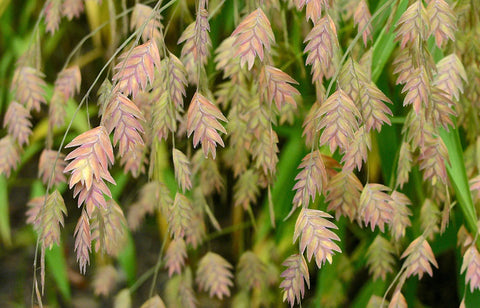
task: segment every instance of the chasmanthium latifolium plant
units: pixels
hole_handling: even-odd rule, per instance
[[[16,59],[0,142],[0,173],[10,189],[27,162],[36,160],[45,195],[32,198],[24,212],[38,237],[34,262],[33,303],[49,302],[43,288],[59,282],[49,274],[48,252],[57,244],[76,256],[76,271],[86,275],[97,296],[116,296],[115,303],[144,303],[142,307],[204,307],[221,304],[234,307],[258,307],[307,305],[329,307],[363,303],[372,307],[406,307],[417,300],[403,296],[410,281],[434,275],[438,256],[432,245],[446,232],[459,234],[451,248],[459,252],[458,279],[462,279],[458,305],[465,306],[467,294],[480,288],[480,259],[476,211],[480,198],[480,4],[475,0],[199,0],[141,1],[111,0],[49,0],[37,5],[38,19],[23,54]],[[125,289],[125,261],[125,246],[137,245],[132,236],[147,231],[146,225],[155,226],[158,246],[149,248],[159,257],[152,269],[133,277]],[[70,30],[80,37],[60,59],[62,68],[51,75],[53,64],[41,58],[46,40],[68,36]],[[147,281],[152,284],[147,298],[136,291]],[[369,268],[360,287],[353,274]],[[2,230],[2,241],[8,242],[11,234]]]

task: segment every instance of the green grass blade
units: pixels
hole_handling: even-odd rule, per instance
[[[8,192],[7,181],[4,175],[0,175],[0,237],[3,244],[7,246],[11,246],[11,234],[9,218],[9,207]]]

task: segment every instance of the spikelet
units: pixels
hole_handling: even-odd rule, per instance
[[[327,183],[327,172],[320,152],[317,150],[306,155],[302,160],[299,169],[302,169],[295,179],[297,182],[293,188],[296,192],[293,201],[293,210],[300,206],[307,207],[310,203],[310,197],[314,203],[316,194],[322,194]]]
[[[223,70],[223,78],[225,79],[230,78],[236,82],[239,77],[241,71],[240,60],[238,57],[235,57],[235,53],[236,51],[233,46],[237,37],[231,36],[222,41],[219,45],[215,51],[216,56],[215,57],[216,66],[216,70]]]
[[[441,214],[437,204],[431,200],[427,198],[423,203],[420,212],[420,218],[421,226],[424,236],[428,239],[433,240],[434,236],[440,231],[439,226],[441,217]]]
[[[195,23],[194,34],[195,49],[192,50],[194,57],[195,61],[205,64],[210,54],[210,50],[212,43],[209,35],[210,27],[208,21],[208,12],[204,6],[206,1],[203,1],[204,5],[200,2],[198,11],[196,15],[196,19]]]
[[[184,67],[182,62],[173,54],[169,52],[169,56],[162,61],[161,78],[160,82],[168,81],[166,88],[176,108],[183,108],[183,98],[186,94],[185,87],[187,84],[185,67]]]
[[[198,265],[196,276],[196,281],[199,286],[200,290],[208,291],[210,297],[217,296],[221,301],[224,296],[229,297],[230,293],[229,287],[233,286],[232,277],[233,279],[233,274],[231,273],[232,265],[216,253],[208,252],[203,256]]]
[[[178,307],[193,308],[197,307],[197,300],[195,297],[195,293],[192,286],[192,274],[191,269],[187,266],[184,272],[180,275],[176,275],[169,279],[166,284],[165,293],[165,299],[168,307]]]
[[[115,267],[109,264],[107,265],[99,266],[96,271],[94,275],[93,282],[92,282],[95,295],[100,296],[100,295],[106,297],[110,295],[116,285],[117,281],[119,275]]]
[[[343,153],[346,150],[354,136],[354,132],[358,129],[358,122],[357,118],[361,118],[361,115],[352,100],[347,96],[345,92],[339,89],[329,97],[319,108],[317,117],[321,117],[321,119],[317,126],[317,130],[320,130],[324,128],[320,138],[320,144],[324,145],[328,144],[331,152],[334,153],[338,146]]]
[[[63,96],[65,100],[67,100],[73,97],[76,92],[77,94],[80,90],[81,82],[81,74],[80,70],[78,66],[73,66],[68,68],[64,69],[58,74],[54,87],[54,91],[60,92]]]
[[[167,139],[170,132],[172,133],[176,132],[177,128],[176,117],[175,110],[172,104],[169,103],[170,99],[169,95],[167,91],[163,91],[159,96],[155,95],[154,104],[152,108],[152,126],[153,134],[160,140]],[[158,91],[158,89],[151,93]]]
[[[170,208],[168,220],[168,224],[170,233],[172,238],[177,239],[184,237],[186,231],[189,227],[193,216],[192,209],[191,201],[185,196],[178,192],[177,191],[173,204]]]
[[[27,110],[31,111],[33,109],[40,112],[41,103],[46,103],[45,97],[45,93],[44,88],[46,85],[45,81],[43,80],[44,76],[41,72],[34,68],[26,66],[17,68],[15,71],[12,82],[12,87],[14,90],[17,101],[25,106]]]
[[[84,274],[86,271],[86,267],[90,262],[89,254],[91,250],[91,235],[90,224],[88,216],[89,216],[85,210],[82,210],[82,213],[76,226],[74,234],[75,236],[75,244],[76,258],[80,268],[80,272]]]
[[[153,40],[159,44],[163,41],[163,38],[161,32],[163,30],[163,26],[161,23],[162,16],[158,12],[154,11],[151,7],[140,3],[136,3],[132,13],[130,24],[130,29],[140,31],[144,27],[141,37],[144,43],[148,42],[149,40]]]
[[[121,156],[120,162],[124,169],[125,174],[126,173],[130,172],[135,179],[141,174],[145,173],[145,165],[149,162],[146,156],[146,152],[147,148],[145,144],[138,143],[134,145],[134,149],[129,151],[122,157]]]
[[[384,281],[388,273],[392,273],[395,262],[393,256],[394,252],[394,248],[390,242],[380,235],[377,235],[373,241],[370,245],[367,251],[367,263],[369,267],[369,272],[371,276],[372,274],[374,281],[381,277]]]
[[[18,143],[21,147],[25,144],[29,144],[29,137],[33,131],[31,129],[32,125],[30,121],[30,114],[28,110],[20,104],[12,100],[5,114],[4,121],[4,128],[6,127],[9,135],[13,137]]]
[[[353,172],[356,167],[360,172],[363,162],[367,162],[367,154],[371,147],[371,141],[370,134],[366,131],[365,126],[361,126],[355,134],[352,141],[345,152],[345,154],[342,158],[341,163],[343,163],[343,171],[347,173]]]
[[[99,116],[103,116],[104,113],[107,106],[111,99],[111,95],[113,86],[112,85],[108,79],[107,77],[102,83],[99,88],[97,93],[98,97],[97,103],[99,107]]]
[[[472,243],[468,249],[465,252],[463,256],[463,261],[461,269],[461,273],[464,273],[466,270],[465,280],[465,284],[470,283],[470,291],[473,293],[475,289],[480,289],[480,254],[477,249],[475,243]]]
[[[64,201],[60,193],[56,189],[47,197],[45,205],[39,213],[40,215],[37,219],[39,220],[38,229],[40,232],[39,237],[42,242],[42,247],[51,249],[54,244],[59,245],[60,243],[60,226],[64,226],[64,220],[63,215],[67,215],[67,212]]]
[[[423,5],[422,1],[417,0],[412,3],[402,15],[398,21],[396,26],[397,38],[400,42],[401,48],[404,48],[408,42],[417,43],[415,42],[423,41],[427,39],[427,30],[429,22],[426,10]]]
[[[65,155],[54,150],[44,149],[40,156],[38,170],[38,175],[42,180],[45,185],[48,185],[49,180],[52,175],[52,186],[62,183],[67,182],[63,171],[66,165],[65,160]],[[56,158],[58,153],[58,159]]]
[[[274,100],[278,110],[281,110],[285,103],[291,104],[292,106],[296,107],[296,103],[293,96],[301,94],[292,86],[289,84],[299,84],[295,80],[281,70],[269,65],[262,66],[259,79],[259,87],[262,94],[264,98],[270,105]]]
[[[115,67],[115,74],[112,79],[116,83],[116,87],[118,90],[126,95],[132,95],[134,98],[140,90],[145,90],[148,82],[153,85],[155,67],[160,70],[160,57],[157,45],[154,41],[151,40],[134,48],[131,52],[127,51],[120,56],[120,62]]]
[[[205,209],[196,207],[192,212],[190,221],[185,229],[185,241],[187,245],[191,245],[196,250],[201,243],[202,243],[206,236],[206,229],[203,212]]]
[[[343,215],[353,221],[357,216],[359,202],[363,186],[354,173],[347,173],[342,171],[338,173],[328,182],[327,189],[328,194],[325,201],[328,203],[327,211],[335,211],[335,216],[337,220]]]
[[[217,131],[223,132],[226,135],[226,129],[216,120],[218,119],[227,123],[227,120],[218,108],[200,93],[196,92],[190,104],[187,115],[187,128],[188,138],[194,132],[193,142],[195,148],[200,142],[205,156],[207,158],[210,151],[214,160],[216,156],[216,145],[218,142],[223,148],[224,144],[223,141]]]
[[[270,52],[271,44],[275,42],[273,31],[272,31],[270,22],[260,7],[243,19],[232,34],[231,36],[235,38],[235,42],[233,44],[233,48],[235,51],[235,56],[240,58],[240,64],[242,68],[246,62],[249,71],[253,66],[256,57],[257,55],[262,62],[264,57],[264,52]]]
[[[174,165],[175,175],[176,180],[178,184],[181,188],[184,193],[186,190],[190,190],[192,187],[191,179],[190,162],[186,156],[179,150],[174,148],[172,151],[172,156]]]
[[[311,260],[312,256],[315,255],[315,262],[320,269],[327,260],[331,264],[334,251],[341,253],[341,249],[332,240],[340,241],[340,238],[333,232],[329,229],[338,229],[335,224],[334,224],[325,218],[333,218],[332,216],[319,210],[307,209],[304,208],[299,215],[295,226],[294,237],[294,244],[300,236],[299,246],[301,254],[307,249],[307,260]]]
[[[317,124],[316,115],[317,115],[321,105],[319,101],[316,101],[311,107],[309,111],[305,117],[302,127],[303,127],[303,131],[302,136],[304,138],[306,146],[311,149],[314,145],[316,145],[318,141],[318,137],[316,133],[316,128]]]
[[[0,139],[0,174],[6,175],[7,179],[10,175],[12,170],[16,169],[17,166],[20,161],[20,151],[14,139],[10,135],[6,135],[6,136]]]
[[[370,224],[372,232],[377,225],[382,233],[384,231],[384,223],[391,223],[393,218],[392,197],[384,192],[391,190],[389,188],[383,185],[370,183],[365,185],[361,194],[359,204],[359,216],[364,222],[366,227]]]
[[[340,71],[338,77],[338,82],[339,86],[355,103],[358,108],[362,107],[361,106],[360,101],[360,89],[364,86],[362,85],[370,83],[370,80],[362,67],[354,60],[351,58],[345,62]]]
[[[256,168],[262,170],[265,176],[270,176],[275,174],[278,161],[278,157],[277,153],[279,152],[278,145],[279,140],[277,135],[275,131],[271,127],[261,131],[259,136],[252,145],[252,153]]]
[[[359,98],[361,105],[361,111],[367,132],[374,128],[378,131],[380,131],[383,124],[391,125],[390,119],[386,116],[388,115],[392,116],[393,115],[391,111],[383,102],[392,103],[384,93],[380,91],[376,85],[372,82],[368,83],[361,83],[359,91]]]
[[[66,156],[65,160],[72,160],[63,171],[72,173],[69,183],[70,188],[75,186],[74,193],[75,196],[79,195],[78,202],[79,206],[85,201],[88,214],[91,215],[95,207],[107,207],[103,195],[104,194],[110,195],[110,191],[103,181],[106,180],[114,185],[115,183],[108,170],[108,165],[114,161],[112,146],[106,130],[103,126],[98,126],[78,136],[67,145],[66,148],[80,146]]]
[[[335,59],[338,48],[338,44],[336,31],[334,23],[328,14],[319,20],[306,37],[304,43],[308,42],[303,53],[308,53],[306,61],[306,65],[312,65],[312,81],[315,82],[322,83],[323,77],[328,78],[332,77],[336,66]]]
[[[150,298],[144,303],[142,305],[140,308],[166,308],[166,307],[159,295],[156,295]]]
[[[391,226],[391,232],[392,236],[395,240],[399,240],[405,236],[405,232],[406,228],[412,225],[409,218],[412,214],[407,205],[411,205],[411,202],[406,195],[397,191],[393,191],[391,195],[391,203],[393,211],[393,216]]]
[[[455,40],[454,32],[457,30],[456,23],[456,18],[455,14],[451,8],[450,8],[448,3],[443,0],[433,0],[429,2],[426,11],[428,16],[430,29],[429,36],[432,35],[435,37],[435,41],[438,47],[441,48],[444,42],[445,42],[449,39],[453,41]]]
[[[433,276],[433,272],[430,263],[438,268],[438,265],[436,261],[432,250],[430,246],[423,236],[420,236],[412,242],[410,244],[401,256],[402,259],[406,259],[404,262],[405,270],[405,274],[407,278],[412,275],[418,275],[418,278],[421,279],[426,271],[430,276]]]
[[[457,115],[453,109],[454,103],[450,98],[448,93],[434,86],[433,86],[431,90],[431,108],[430,112],[432,119],[430,120],[432,123],[434,128],[441,127],[448,131],[448,126],[455,127],[451,118]]]
[[[181,274],[182,268],[185,264],[185,260],[187,257],[187,250],[185,242],[182,238],[178,238],[171,241],[169,245],[165,254],[165,268],[168,269],[168,274],[170,278],[174,273]]]
[[[252,169],[248,169],[248,170],[242,173],[235,184],[234,189],[234,198],[233,196],[235,206],[242,206],[247,211],[251,204],[255,203],[260,192],[259,189],[259,177],[258,172]]]
[[[236,276],[238,285],[242,288],[249,290],[254,289],[252,290],[258,289],[257,290],[266,285],[266,268],[265,264],[261,261],[257,255],[251,251],[245,251],[240,257],[237,267],[237,274]]]
[[[433,84],[434,86],[448,94],[448,97],[451,99],[455,98],[457,102],[459,99],[459,94],[464,92],[463,82],[467,83],[467,75],[464,67],[461,61],[455,53],[452,53],[439,61],[436,66],[437,70],[437,74],[435,76]]]
[[[430,179],[434,186],[439,178],[444,185],[448,182],[446,167],[446,163],[449,163],[448,152],[443,140],[439,137],[432,136],[431,134],[427,133],[425,136],[425,142],[423,147],[422,145],[419,157],[419,168],[424,172],[423,176],[424,180]]]
[[[422,65],[410,72],[412,77],[408,79],[401,93],[407,92],[403,104],[405,106],[412,105],[415,112],[419,115],[421,107],[427,107],[429,102],[428,98],[430,94],[430,83],[427,74],[426,70]]]
[[[279,275],[285,279],[280,283],[280,286],[283,290],[283,301],[287,300],[291,307],[294,307],[295,301],[300,304],[304,296],[305,292],[304,280],[308,288],[310,288],[310,279],[307,264],[302,254],[294,254],[287,258],[282,264],[284,266],[288,268]]]
[[[33,229],[38,233],[40,233],[39,226],[41,221],[40,220],[41,216],[40,213],[43,207],[45,200],[45,196],[38,196],[40,197],[35,197],[29,200],[27,204],[28,208],[29,208],[26,213],[27,218],[26,222],[32,225]]]
[[[397,290],[392,297],[392,298],[388,306],[388,308],[408,308],[408,306],[405,298],[400,291],[401,290]]]
[[[91,226],[92,232],[92,240],[95,241],[95,251],[97,252],[101,251],[113,256],[117,256],[125,246],[127,241],[126,222],[123,212],[119,205],[112,199],[108,199],[106,208],[97,208],[94,213]]]
[[[193,166],[193,174],[199,178],[200,187],[202,191],[203,195],[207,196],[215,192],[221,192],[224,185],[222,176],[219,171],[217,161],[206,159],[202,152],[198,151],[194,156],[192,160]]]
[[[407,81],[414,77],[412,73],[417,66],[414,66],[410,51],[407,47],[406,49],[401,49],[395,57],[394,61],[393,61],[392,65],[394,69],[393,73],[398,75],[397,77],[396,84],[406,84]]]
[[[136,144],[144,144],[141,134],[145,132],[144,131],[140,121],[144,122],[145,120],[141,112],[138,108],[128,97],[121,93],[116,92],[112,97],[106,108],[103,117],[105,127],[110,134],[114,129],[113,144],[115,145],[119,144],[119,155],[123,157],[128,151],[135,151]]]
[[[46,30],[52,34],[58,29],[61,17],[61,10],[62,0],[47,0],[44,11],[45,17]]]
[[[358,3],[354,13],[354,24],[357,26],[358,32],[364,31],[362,33],[362,38],[365,46],[367,46],[367,41],[372,38],[371,31],[372,33],[372,25],[370,24],[369,23],[371,19],[371,15],[369,10],[368,5],[365,0],[362,0],[358,2]]]
[[[62,93],[58,91],[54,91],[51,99],[49,105],[49,127],[52,131],[56,127],[61,127],[65,124],[65,120],[67,115],[66,110],[66,101]]]
[[[397,177],[396,181],[400,188],[403,188],[403,186],[407,181],[408,183],[409,176],[412,166],[412,153],[410,145],[406,142],[402,142],[399,152],[399,156],[397,168]]]
[[[164,216],[168,216],[169,210],[173,203],[169,190],[164,183],[157,181],[146,183],[140,190],[140,199],[131,206],[127,214],[127,218],[129,229],[136,230],[141,223],[146,214],[152,214],[155,210],[159,210]]]
[[[305,5],[306,5],[306,14],[307,22],[310,18],[315,25],[321,17],[322,10],[325,10],[330,8],[332,0],[294,0],[295,6],[296,6],[298,10],[302,10]]]
[[[77,19],[84,10],[83,0],[64,0],[62,4],[62,15],[66,17],[70,20],[72,20],[75,16]]]

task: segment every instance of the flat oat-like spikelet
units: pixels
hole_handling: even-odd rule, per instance
[[[312,81],[315,82],[322,83],[323,77],[328,78],[332,77],[334,72],[336,63],[335,60],[338,48],[336,29],[333,21],[328,14],[319,20],[306,37],[304,43],[308,42],[303,53],[308,53],[306,61],[306,65],[312,65]]]
[[[477,249],[474,242],[465,252],[463,257],[463,261],[461,269],[461,273],[464,273],[466,270],[465,280],[465,284],[470,283],[470,291],[473,293],[475,289],[480,289],[480,254]]]
[[[449,126],[455,127],[451,118],[457,115],[453,108],[455,104],[450,98],[448,93],[434,86],[433,86],[431,90],[431,107],[430,114],[432,118],[431,121],[434,127],[434,128],[442,126],[447,132]]]
[[[318,137],[316,133],[317,118],[316,117],[318,113],[318,111],[321,105],[319,101],[316,101],[311,107],[309,111],[305,117],[302,127],[303,127],[303,131],[302,136],[304,138],[306,146],[309,148],[311,148],[316,145],[318,141]]]
[[[62,15],[66,17],[70,20],[74,19],[72,18],[74,17],[78,18],[80,15],[84,10],[83,0],[64,0],[62,4]]]
[[[232,47],[235,49],[235,56],[240,58],[240,65],[243,67],[246,62],[247,64],[248,70],[251,70],[257,55],[262,62],[264,57],[264,52],[270,52],[271,44],[275,42],[273,31],[272,31],[270,22],[260,7],[243,19],[232,34],[232,37],[236,37]]]
[[[295,230],[293,238],[294,243],[300,237],[299,245],[300,251],[303,254],[306,248],[307,252],[307,260],[311,260],[312,256],[315,255],[315,260],[318,267],[321,268],[326,261],[332,264],[332,258],[335,251],[341,253],[341,249],[332,241],[340,241],[340,238],[333,232],[329,229],[338,229],[335,224],[326,219],[334,217],[320,210],[306,209],[304,208],[299,215],[295,226]]]
[[[31,129],[32,125],[30,121],[30,114],[28,110],[20,104],[12,100],[5,114],[3,126],[7,128],[8,134],[14,138],[18,143],[21,147],[25,144],[29,144],[29,137],[33,131]]]
[[[434,186],[439,178],[443,184],[446,184],[448,180],[447,174],[446,165],[449,161],[448,152],[446,147],[443,141],[440,137],[431,135],[428,132],[425,136],[425,141],[424,145],[420,147],[421,149],[419,157],[419,166],[420,170],[423,170],[423,176],[424,180],[430,179]]]
[[[412,77],[408,79],[403,89],[402,88],[402,93],[407,92],[402,106],[412,105],[415,112],[419,114],[422,107],[428,106],[430,91],[430,84],[428,76],[425,67],[421,66],[415,68],[411,74]]]
[[[159,210],[166,217],[168,217],[169,209],[173,203],[169,190],[164,183],[157,181],[146,183],[142,188],[141,187],[139,200],[130,206],[127,216],[128,225],[131,230],[136,230],[141,223],[145,215],[152,214],[155,210]]]
[[[20,161],[20,151],[18,146],[15,141],[11,136],[7,134],[6,136],[0,139],[0,174],[4,174],[7,178],[10,176],[12,169],[16,169],[17,166]]]
[[[355,10],[354,15],[354,24],[357,26],[358,32],[364,31],[362,33],[362,38],[365,46],[367,46],[367,43],[368,39],[371,39],[372,25],[370,24],[369,23],[371,19],[371,14],[369,10],[367,2],[364,0],[360,0]]]
[[[116,88],[127,96],[131,94],[134,98],[139,91],[140,90],[145,90],[148,82],[153,85],[155,67],[160,70],[160,57],[157,45],[154,41],[151,40],[130,50],[124,53],[120,56],[120,62],[115,67],[115,74],[112,79],[116,84]]]
[[[216,156],[216,146],[218,142],[223,148],[224,144],[223,141],[217,131],[219,131],[225,134],[227,133],[224,127],[219,123],[217,119],[227,122],[227,120],[218,108],[200,93],[196,92],[190,104],[187,115],[187,128],[188,138],[194,132],[193,142],[195,148],[200,142],[205,156],[207,158],[210,151],[214,160]]]
[[[118,273],[114,266],[109,264],[110,265],[105,265],[98,267],[94,275],[93,281],[92,283],[95,295],[99,296],[101,295],[105,297],[109,296],[113,290],[117,282],[119,274]]]
[[[166,141],[170,132],[172,133],[176,132],[177,128],[175,108],[170,102],[170,96],[167,91],[163,91],[159,96],[154,94],[155,100],[152,109],[152,133],[160,140],[165,139]],[[159,91],[158,87],[152,93]]]
[[[429,35],[433,35],[435,37],[435,41],[438,47],[441,48],[444,42],[449,39],[453,41],[455,40],[454,32],[457,30],[456,23],[456,18],[455,14],[451,8],[450,8],[448,3],[443,0],[431,0],[426,9],[429,21],[429,29],[430,27]]]
[[[92,241],[90,228],[90,224],[87,212],[84,210],[82,210],[82,214],[80,217],[75,229],[74,236],[75,234],[75,244],[76,258],[80,268],[80,272],[84,274],[86,271],[86,266],[90,263],[89,254],[91,250],[91,241]]]
[[[47,0],[44,11],[45,17],[46,30],[52,34],[58,29],[61,18],[61,10],[62,0]]]
[[[327,211],[335,211],[335,216],[337,220],[343,215],[353,221],[357,216],[359,202],[363,186],[362,184],[353,172],[348,173],[341,171],[334,176],[329,181],[326,189],[328,193],[326,200],[328,204]]]
[[[107,206],[105,209],[101,208],[97,208],[94,213],[91,226],[92,232],[92,238],[95,242],[95,251],[98,252],[101,250],[112,256],[117,256],[125,246],[127,241],[127,232],[126,227],[127,223],[122,210],[118,204],[112,199],[107,200]]]
[[[320,152],[317,150],[306,155],[302,160],[299,169],[302,169],[295,179],[297,182],[293,188],[296,192],[293,201],[293,210],[300,206],[307,207],[310,203],[310,197],[314,203],[316,194],[322,194],[327,184],[327,172]]]
[[[181,193],[177,192],[173,204],[170,208],[168,220],[168,225],[170,233],[172,238],[176,239],[184,237],[186,231],[189,227],[192,219],[193,211],[192,207],[191,202],[188,198]]]
[[[216,66],[216,70],[222,70],[224,79],[230,78],[236,82],[241,72],[240,59],[235,56],[236,51],[233,47],[237,37],[230,36],[222,41],[219,45],[215,51],[216,56],[215,57]]]
[[[440,225],[441,213],[439,208],[437,204],[430,199],[426,198],[423,203],[421,207],[420,213],[420,217],[421,227],[425,238],[432,240],[434,239],[435,234],[439,233],[440,230],[439,225]]]
[[[50,130],[56,127],[62,127],[65,123],[66,115],[67,117],[66,110],[66,101],[63,94],[58,91],[54,91],[51,99],[49,103],[49,110],[48,118]]]
[[[344,164],[342,170],[348,173],[353,171],[356,167],[359,172],[364,162],[366,162],[368,153],[371,147],[371,141],[370,134],[366,131],[365,126],[361,126],[355,133],[352,141],[345,152],[345,154],[340,162]]]
[[[260,73],[259,82],[259,87],[266,101],[270,104],[274,101],[279,111],[281,110],[285,103],[291,104],[292,106],[296,107],[296,103],[293,96],[301,94],[292,86],[289,84],[299,84],[295,80],[281,70],[269,65],[264,65]]]
[[[263,171],[264,175],[269,176],[275,174],[278,161],[278,157],[277,153],[279,152],[278,145],[279,140],[277,135],[271,126],[261,131],[257,139],[255,139],[252,145],[252,154],[255,161],[255,167]]]
[[[193,165],[192,171],[195,176],[199,177],[200,187],[202,191],[203,195],[207,196],[215,192],[221,192],[224,186],[224,181],[221,174],[219,170],[217,161],[207,159],[199,150],[193,157],[192,161]]]
[[[149,299],[144,303],[142,305],[140,308],[166,308],[166,307],[159,295],[155,295]]]
[[[172,155],[174,166],[175,176],[177,183],[181,188],[183,192],[192,188],[191,175],[190,166],[190,162],[186,155],[179,150],[174,148],[172,151]]]
[[[119,155],[123,157],[128,151],[135,151],[135,146],[138,144],[144,144],[141,134],[145,132],[140,122],[146,122],[141,112],[138,108],[128,97],[121,93],[118,92],[113,95],[111,100],[108,104],[102,117],[104,119],[105,127],[109,133],[114,130],[113,143],[115,145],[119,144]]]
[[[427,39],[427,32],[429,23],[427,13],[425,8],[421,0],[417,0],[412,3],[402,15],[398,21],[396,26],[397,38],[400,42],[401,48],[404,48],[408,42],[417,43],[423,41]]]
[[[391,195],[392,200],[391,201],[393,212],[393,217],[391,225],[391,233],[393,238],[398,241],[405,236],[405,232],[406,228],[410,226],[411,224],[409,217],[413,214],[408,207],[408,205],[411,205],[411,202],[406,195],[397,191],[393,191]]]
[[[42,247],[51,249],[54,244],[59,245],[60,241],[60,226],[64,226],[64,215],[67,215],[67,212],[64,201],[60,193],[56,189],[47,197],[45,205],[39,213],[40,215],[37,219],[39,220],[38,229],[39,233],[39,237],[42,242]]]
[[[252,169],[248,169],[248,170],[242,173],[236,182],[234,188],[234,205],[237,206],[241,205],[245,209],[243,210],[248,210],[251,204],[255,203],[260,192],[259,189],[259,173]]]
[[[459,99],[459,94],[464,92],[463,83],[467,81],[467,75],[464,67],[461,61],[455,53],[452,53],[439,61],[436,66],[437,70],[437,74],[435,75],[433,85],[447,93],[449,98],[451,99],[455,98],[457,102]]]
[[[73,97],[76,92],[77,94],[80,90],[81,82],[81,74],[80,70],[78,66],[73,66],[62,70],[58,75],[54,87],[54,91],[60,92],[63,96],[65,100],[67,100]]]
[[[392,298],[388,307],[389,308],[408,308],[408,306],[405,298],[400,291],[401,290],[397,290],[392,297]]]
[[[317,118],[321,117],[321,119],[317,126],[317,131],[324,128],[320,138],[320,144],[324,145],[328,144],[332,153],[339,147],[342,152],[346,150],[354,136],[354,132],[358,129],[358,118],[361,118],[361,114],[351,99],[343,90],[339,89],[329,97],[321,106],[318,111]]]
[[[306,5],[306,14],[307,22],[310,18],[315,25],[317,22],[321,17],[322,10],[329,9],[332,1],[330,0],[294,0],[295,6],[296,6],[298,10],[302,10],[305,5]]]
[[[382,92],[378,88],[373,82],[365,82],[360,85],[359,93],[360,97],[359,98],[361,105],[361,110],[367,133],[373,128],[380,131],[383,124],[391,125],[391,120],[387,117],[393,115],[391,111],[383,102],[392,103],[388,97]]]
[[[231,273],[232,265],[216,253],[208,252],[203,256],[198,265],[198,268],[196,274],[196,281],[199,286],[200,290],[208,291],[210,297],[216,296],[221,300],[225,296],[230,297],[230,292],[229,288],[233,286],[233,274]]]
[[[393,246],[390,242],[380,235],[377,235],[374,240],[370,245],[367,251],[367,263],[369,267],[369,272],[371,276],[372,274],[374,281],[381,277],[384,281],[388,273],[392,273],[395,262],[393,255],[394,254],[394,250]]]
[[[237,282],[239,286],[243,289],[251,290],[254,289],[259,289],[267,284],[266,278],[267,270],[265,265],[254,252],[250,251],[245,251],[241,256],[238,262],[237,269]]]
[[[41,103],[46,103],[45,97],[45,93],[44,88],[46,85],[45,81],[43,80],[44,76],[41,72],[34,68],[26,66],[17,68],[15,71],[12,82],[12,87],[15,92],[15,96],[17,101],[25,106],[27,110],[31,111],[33,109],[40,112]]]
[[[161,32],[163,30],[163,26],[161,23],[162,16],[158,12],[154,12],[151,7],[137,2],[132,13],[130,24],[130,30],[139,30],[144,27],[142,34],[142,38],[143,42],[148,42],[149,40],[153,40],[158,43],[162,42],[163,38]]]
[[[49,179],[53,175],[51,185],[53,186],[62,183],[66,182],[66,178],[63,172],[66,165],[65,160],[65,155],[54,150],[44,149],[40,156],[38,170],[38,175],[42,180],[45,185],[48,185]],[[58,159],[56,158],[58,153]]]
[[[182,268],[185,264],[185,260],[187,257],[187,250],[185,242],[182,238],[178,238],[171,241],[169,245],[165,254],[165,268],[168,269],[168,274],[170,278],[174,273],[181,274]]]
[[[382,233],[384,231],[384,224],[392,223],[393,215],[392,200],[391,196],[384,192],[390,191],[390,188],[380,184],[369,183],[364,186],[359,203],[359,216],[364,222],[366,227],[370,224],[372,232],[377,225]]]
[[[397,177],[396,181],[400,188],[403,188],[403,185],[408,182],[409,176],[412,166],[412,159],[413,161],[411,146],[406,142],[402,142],[402,144],[400,148],[397,169]]]
[[[404,262],[405,274],[407,278],[413,275],[418,275],[418,278],[421,279],[426,271],[430,276],[433,276],[433,272],[430,264],[431,264],[438,268],[438,265],[435,259],[434,254],[430,246],[424,237],[420,236],[412,242],[410,244],[404,252],[401,257],[403,259],[407,258]]]
[[[121,156],[120,162],[124,169],[125,173],[130,172],[135,179],[141,174],[145,173],[145,166],[148,162],[146,155],[147,148],[145,144],[138,143],[134,145],[134,149],[129,151],[122,157]]]
[[[304,280],[308,288],[310,288],[310,279],[307,264],[302,254],[294,254],[287,258],[282,264],[288,268],[279,275],[285,279],[280,283],[280,286],[283,290],[283,301],[287,300],[291,307],[294,307],[295,301],[300,304],[304,296],[305,292]]]
[[[162,59],[161,80],[162,83],[168,81],[165,91],[168,91],[170,97],[174,104],[176,108],[183,108],[184,103],[182,98],[186,95],[185,86],[187,85],[186,72],[185,68],[180,60],[173,54],[169,52],[169,56],[163,60]]]

